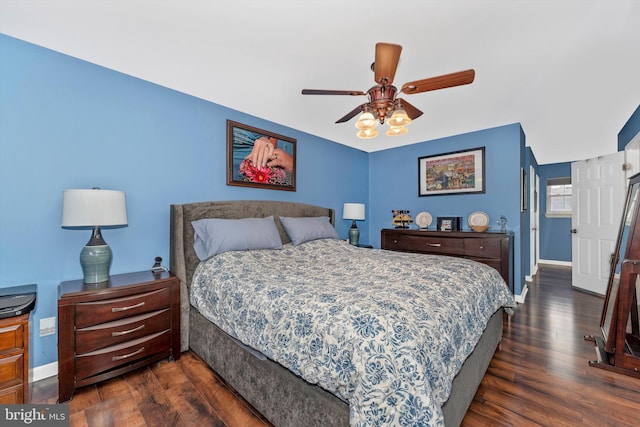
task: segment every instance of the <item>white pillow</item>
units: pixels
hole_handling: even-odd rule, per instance
[[[285,230],[293,245],[296,246],[308,241],[326,238],[338,239],[338,235],[335,229],[330,222],[328,216],[320,217],[280,217],[280,220]]]
[[[275,223],[273,216],[262,218],[226,219],[214,218],[202,219],[191,222],[195,232],[194,249],[199,259],[203,261],[221,253],[235,250],[239,251],[261,249],[282,249],[282,241]]]

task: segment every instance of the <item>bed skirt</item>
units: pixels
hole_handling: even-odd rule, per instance
[[[189,315],[190,319],[189,338],[190,348],[200,357],[259,412],[273,424],[278,427],[320,426],[325,427],[345,427],[349,425],[349,407],[347,403],[321,388],[305,381],[280,365],[268,359],[259,358],[244,348],[229,336],[191,307]],[[459,426],[471,403],[502,336],[503,324],[503,310],[499,309],[491,318],[479,342],[454,379],[451,395],[443,407],[445,423],[446,427]]]

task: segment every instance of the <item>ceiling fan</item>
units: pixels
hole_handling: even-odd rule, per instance
[[[376,43],[375,59],[371,67],[376,85],[370,88],[367,92],[344,90],[302,89],[302,95],[335,95],[368,96],[369,102],[360,105],[343,117],[337,120],[336,123],[345,123],[362,111],[362,113],[356,125],[359,130],[357,135],[362,138],[373,138],[379,133],[375,128],[378,123],[383,124],[387,118],[390,127],[386,134],[391,136],[400,135],[407,133],[407,125],[414,119],[422,115],[421,111],[403,99],[395,97],[401,93],[409,95],[473,83],[476,72],[472,69],[410,82],[403,84],[399,91],[392,85],[402,49],[400,45],[388,43]]]

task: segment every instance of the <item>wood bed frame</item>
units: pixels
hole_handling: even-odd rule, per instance
[[[189,305],[189,290],[191,279],[199,261],[193,248],[194,236],[192,221],[204,218],[227,218],[234,219],[274,215],[283,243],[290,242],[279,220],[279,216],[297,217],[328,216],[334,225],[334,210],[301,203],[272,201],[226,201],[222,202],[201,202],[171,205],[170,269],[181,281],[181,351],[192,350],[226,381],[258,411],[277,427],[322,426],[339,426],[344,427],[349,425],[349,405],[318,386],[308,383],[280,365],[253,351],[225,333]],[[454,380],[451,395],[443,407],[446,426],[458,426],[462,421],[501,339],[503,327],[503,310],[499,309],[491,318],[480,341]]]

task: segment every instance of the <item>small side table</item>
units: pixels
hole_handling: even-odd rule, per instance
[[[82,280],[66,281],[59,284],[58,313],[59,330],[58,337],[59,403],[70,400],[76,388],[112,378],[165,358],[180,359],[180,286],[178,278],[167,272],[154,273],[148,271],[110,276],[110,281],[100,284],[84,284]]]

